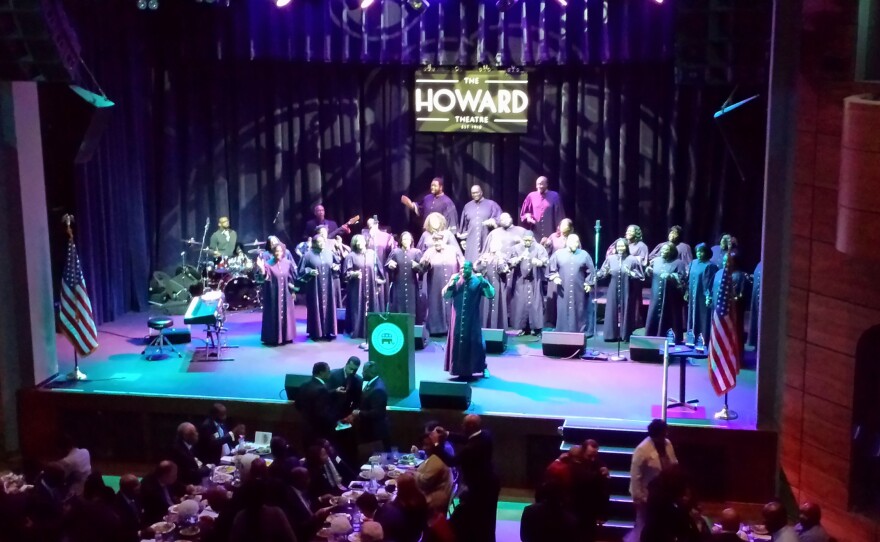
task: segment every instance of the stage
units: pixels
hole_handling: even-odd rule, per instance
[[[286,373],[309,374],[314,361],[327,361],[333,368],[342,366],[351,354],[367,361],[367,353],[357,348],[360,341],[341,336],[331,342],[314,343],[305,337],[304,309],[297,306],[297,343],[272,348],[260,344],[260,312],[231,312],[227,322],[229,344],[239,346],[226,352],[234,361],[192,361],[195,347],[204,344],[204,326],[192,326],[193,342],[178,347],[182,355],[149,362],[142,355],[148,313],[131,313],[99,328],[100,347],[93,355],[80,360],[80,369],[88,375],[88,381],[72,384],[58,382],[73,366],[73,352],[68,341],[59,336],[58,345],[61,376],[47,386],[58,392],[177,397],[263,402],[285,402],[284,381]],[[605,428],[642,429],[660,408],[662,365],[645,363],[554,359],[543,356],[538,337],[516,337],[511,331],[506,353],[487,357],[491,377],[474,382],[471,411],[482,414],[588,420]],[[756,371],[743,369],[728,401],[740,418],[729,422],[714,421],[713,414],[722,408],[723,401],[711,389],[705,360],[691,360],[686,369],[687,398],[700,399],[700,416],[680,417],[680,408],[669,410],[669,423],[712,426],[746,430],[756,428]],[[436,336],[424,350],[416,350],[416,390],[405,398],[391,399],[388,406],[394,410],[419,410],[418,382],[423,380],[444,381],[450,377],[443,369],[445,338]],[[679,365],[670,365],[669,396],[678,396]],[[617,345],[590,338],[587,348],[615,354]],[[182,327],[183,316],[174,316],[175,326]]]

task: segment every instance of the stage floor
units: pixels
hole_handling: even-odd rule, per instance
[[[178,347],[184,356],[149,362],[141,354],[148,315],[134,312],[99,328],[99,350],[80,361],[80,369],[88,375],[88,381],[53,388],[58,391],[269,401],[285,401],[284,380],[287,373],[308,374],[315,361],[327,361],[333,368],[342,366],[349,356],[356,355],[366,362],[366,353],[356,347],[361,341],[341,336],[332,342],[313,343],[305,338],[304,308],[297,307],[298,342],[280,347],[266,347],[260,343],[260,312],[235,312],[228,317],[229,344],[239,346],[226,352],[234,361],[191,362],[195,347],[204,344],[204,326],[192,326],[193,342]],[[478,413],[549,418],[586,418],[598,425],[620,429],[642,428],[658,413],[661,395],[662,365],[628,362],[565,360],[543,357],[538,338],[511,336],[506,353],[487,357],[491,377],[474,382],[471,411]],[[740,415],[736,421],[720,422],[712,418],[724,403],[711,389],[705,360],[692,360],[686,370],[688,399],[698,398],[703,409],[698,417],[680,418],[671,408],[669,423],[747,429],[756,427],[756,371],[744,369],[729,397],[729,406]],[[443,369],[445,338],[434,338],[425,349],[416,352],[416,380],[446,380],[450,377]],[[73,369],[73,351],[68,340],[58,335],[58,356],[61,376]],[[420,409],[417,390],[407,398],[390,400],[390,408]],[[670,367],[669,396],[678,396],[679,368],[676,362]],[[591,339],[587,347],[605,352],[616,352],[616,344],[606,344],[600,339]],[[177,327],[182,325],[183,316],[173,316]]]

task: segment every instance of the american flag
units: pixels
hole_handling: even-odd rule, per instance
[[[710,349],[708,361],[711,383],[715,391],[719,396],[726,393],[735,386],[741,363],[742,346],[738,327],[735,295],[733,290],[731,254],[727,254],[724,259],[722,270],[720,290],[712,318]]]
[[[87,292],[81,265],[76,249],[75,244],[71,238],[69,242],[66,263],[61,282],[61,298],[59,316],[61,327],[80,355],[85,356],[96,350],[98,346],[96,326],[94,320],[90,300]]]

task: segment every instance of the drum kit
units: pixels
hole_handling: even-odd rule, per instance
[[[199,263],[196,267],[185,264],[185,253],[183,253],[184,261],[177,271],[178,275],[185,274],[191,278],[190,293],[194,296],[204,295],[209,292],[222,292],[227,309],[234,311],[261,308],[261,288],[255,279],[256,258],[263,258],[265,242],[256,240],[250,243],[244,243],[243,246],[250,249],[246,253],[238,249],[232,257],[214,256],[213,249],[201,247],[202,243],[192,238],[182,240],[186,247],[200,252]]]

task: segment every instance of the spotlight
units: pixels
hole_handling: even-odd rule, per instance
[[[292,0],[275,0],[275,4],[277,8],[282,8],[290,4]]]
[[[345,0],[346,7],[350,10],[365,9],[371,6],[376,0]]]
[[[562,8],[567,7],[568,3],[567,0],[557,0],[557,2]]]
[[[663,4],[664,0],[653,0],[654,3],[659,4]]]
[[[410,10],[417,14],[424,13],[430,6],[430,2],[427,0],[405,0],[405,6]]]
[[[504,12],[511,8],[517,4],[519,0],[497,0],[496,5],[499,11]]]
[[[146,10],[147,8],[147,0],[137,0],[136,4],[138,9],[142,10]]]
[[[157,10],[159,6],[158,0],[149,0],[148,4],[148,8],[151,10]]]

